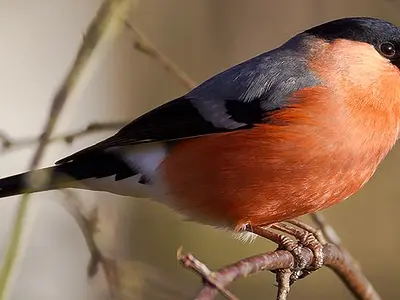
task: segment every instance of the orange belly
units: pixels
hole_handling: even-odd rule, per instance
[[[266,225],[296,217],[325,208],[346,198],[358,190],[372,175],[381,159],[376,158],[363,162],[363,153],[358,148],[354,153],[347,148],[332,147],[333,141],[322,143],[317,134],[310,129],[306,135],[300,125],[295,131],[295,126],[280,126],[264,125],[249,131],[240,131],[207,136],[181,141],[174,146],[162,165],[162,171],[169,195],[176,199],[177,208],[195,218],[211,220],[217,224],[239,228],[245,224],[254,225]]]

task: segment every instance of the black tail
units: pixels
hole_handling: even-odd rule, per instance
[[[69,184],[76,182],[75,178],[68,176],[68,174],[63,171],[61,166],[56,166],[42,169],[29,172],[22,173],[1,179],[0,180],[0,198],[12,196],[25,193],[30,193],[51,190],[59,188],[68,187]]]
[[[96,153],[89,156],[83,157],[77,160],[50,167],[29,172],[22,173],[8,177],[0,179],[0,198],[8,197],[25,193],[31,193],[72,187],[76,187],[80,180],[91,178],[100,178],[115,175],[117,180],[129,177],[137,174],[137,172],[131,169],[119,158],[114,155],[102,153],[98,154]]]

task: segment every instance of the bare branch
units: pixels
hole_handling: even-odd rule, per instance
[[[197,85],[195,81],[190,78],[179,66],[166,56],[151,43],[148,38],[135,27],[131,23],[126,22],[126,26],[132,31],[136,39],[134,43],[134,48],[140,51],[156,60],[163,68],[172,74],[176,78],[186,87],[190,89],[194,88]]]
[[[291,268],[294,263],[294,258],[290,252],[283,250],[278,250],[242,259],[235,263],[222,268],[214,272],[211,271],[213,285],[205,284],[194,299],[199,300],[207,300],[214,299],[220,290],[239,278],[245,278],[250,275],[258,273],[267,270],[271,271]],[[346,284],[357,299],[368,300],[379,300],[381,299],[359,269],[354,266],[337,246],[333,244],[326,244],[323,249],[324,257],[324,264],[333,270],[342,280]],[[199,273],[194,267],[198,265],[205,265],[191,254],[181,254],[178,258],[181,263],[186,267],[193,270],[204,278],[206,284],[210,280],[206,274]],[[308,248],[303,248],[301,255],[306,261],[308,267],[313,261],[313,254]]]
[[[110,294],[115,295],[120,286],[120,278],[116,261],[106,257],[104,255],[95,242],[95,235],[98,231],[98,209],[96,208],[92,210],[88,217],[83,214],[81,204],[78,198],[70,191],[66,190],[62,192],[68,197],[61,202],[61,203],[74,219],[77,223],[84,237],[91,256],[87,268],[87,273],[89,278],[93,278],[98,273],[100,265],[104,271],[109,287]]]
[[[322,232],[324,236],[328,239],[328,241],[336,245],[340,248],[342,247],[342,243],[340,238],[331,225],[329,225],[324,216],[320,213],[313,213],[309,215],[311,216],[311,218],[318,227]]]
[[[210,286],[220,292],[226,299],[233,300],[237,300],[239,299],[229,291],[224,288],[224,286],[219,283],[214,274],[205,264],[201,262],[197,259],[191,254],[183,254],[181,249],[179,249],[177,255],[179,261],[187,268],[191,269],[202,277],[205,285]]]
[[[292,273],[289,269],[280,269],[282,270],[278,270],[276,275],[278,288],[277,295],[277,300],[286,300],[290,291],[290,280]]]
[[[334,229],[327,221],[324,216],[320,213],[314,213],[310,215],[312,219],[317,225],[321,230],[323,234],[330,242],[334,244],[342,251],[343,255],[350,264],[361,273],[360,264],[354,259],[350,253],[343,244],[340,238]],[[346,281],[343,277],[343,270],[338,270],[339,266],[330,266],[342,280],[345,285],[351,290],[360,289],[360,286],[354,286],[351,281]],[[379,296],[370,283],[367,281],[365,281],[366,287],[371,289],[371,293],[375,295],[376,299],[379,299]]]
[[[107,122],[101,123],[98,122],[89,124],[86,128],[72,132],[48,138],[48,144],[56,142],[64,142],[67,144],[71,144],[77,139],[97,132],[118,130],[126,124],[125,122]],[[40,142],[40,137],[32,137],[16,139],[9,137],[5,132],[0,132],[0,143],[2,146],[2,152],[4,152],[19,149],[33,145],[34,145]]]

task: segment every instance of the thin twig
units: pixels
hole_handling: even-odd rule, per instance
[[[97,245],[94,237],[98,230],[98,211],[97,207],[92,210],[88,217],[83,214],[81,204],[78,198],[71,191],[63,191],[67,198],[62,201],[61,203],[74,219],[78,225],[83,235],[90,253],[91,255],[90,260],[87,266],[87,273],[89,278],[93,278],[98,272],[100,265],[103,269],[109,286],[110,295],[115,295],[120,286],[120,278],[116,261],[106,257],[101,251]]]
[[[134,33],[135,37],[134,47],[138,50],[151,57],[161,64],[162,67],[169,72],[176,78],[186,87],[189,89],[193,88],[197,85],[195,81],[190,78],[187,73],[183,71],[180,67],[169,58],[165,55],[152,44],[146,36],[130,23],[126,22],[126,26]]]
[[[64,134],[59,135],[52,137],[48,138],[48,144],[56,142],[63,142],[67,144],[71,144],[77,139],[85,136],[91,134],[103,131],[110,131],[117,130],[124,126],[127,122],[105,122],[103,123],[97,122],[89,124],[86,128]],[[14,150],[34,145],[40,142],[40,137],[31,137],[15,139],[10,137],[6,134],[4,132],[0,132],[0,143],[2,146],[2,152]]]
[[[210,286],[220,292],[226,299],[233,300],[238,300],[238,298],[229,291],[222,286],[216,279],[215,275],[205,264],[201,262],[197,259],[191,254],[183,254],[181,247],[177,253],[177,257],[180,262],[187,268],[189,268],[202,277],[203,281],[205,285]]]
[[[292,273],[289,269],[281,269],[283,270],[278,270],[276,276],[278,288],[277,293],[277,300],[286,300],[289,294],[290,290],[290,280]]]
[[[361,269],[359,262],[354,258],[343,244],[339,236],[331,225],[327,222],[326,218],[321,214],[323,213],[313,213],[309,215],[311,216],[311,218],[329,242],[335,244],[348,258],[348,260],[352,262],[352,264]]]
[[[285,250],[278,250],[242,259],[235,263],[222,268],[212,273],[213,277],[214,285],[205,284],[194,299],[199,300],[209,300],[215,298],[220,288],[226,288],[229,284],[238,279],[267,270],[271,271],[291,268],[294,263],[294,258],[291,253]],[[324,257],[324,264],[333,270],[350,289],[353,294],[357,299],[368,300],[380,300],[381,298],[376,293],[371,285],[360,271],[359,269],[354,267],[348,259],[336,245],[330,243],[325,245],[323,249]],[[191,254],[180,254],[179,261],[186,267],[193,270],[193,265],[205,265]],[[314,259],[312,252],[307,248],[303,248],[300,253],[307,263],[309,267]],[[216,286],[220,287],[217,290]]]
[[[327,240],[331,243],[335,244],[342,252],[349,264],[351,264],[361,272],[361,267],[357,260],[354,258],[343,244],[339,236],[331,225],[327,221],[325,217],[320,213],[312,213],[311,216],[312,219],[320,229]],[[367,286],[371,289],[371,293],[375,293],[377,297],[379,297],[377,293],[369,282],[367,282],[369,286]],[[353,287],[348,283],[344,281],[344,282],[350,289],[358,287]],[[333,266],[332,268],[340,277],[341,275],[336,270]]]
[[[73,64],[69,72],[52,101],[51,109],[38,145],[28,169],[35,169],[38,165],[44,153],[46,146],[58,120],[58,118],[67,100],[79,81],[86,67],[93,52],[98,45],[106,36],[109,32],[111,28],[121,22],[121,15],[126,15],[130,10],[132,4],[132,0],[105,0],[87,29],[84,39]],[[0,273],[0,300],[4,299],[7,286],[14,264],[18,254],[23,228],[24,222],[28,207],[29,194],[24,194],[19,205],[11,236],[10,243],[6,253],[3,266]]]
[[[326,239],[330,242],[336,245],[340,248],[343,247],[340,237],[338,235],[331,225],[327,222],[324,216],[320,213],[313,213],[309,215],[311,218],[317,226],[322,232]]]

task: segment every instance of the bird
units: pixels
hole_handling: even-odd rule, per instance
[[[370,17],[347,17],[322,23],[298,33],[279,46],[242,62],[209,78],[188,92],[145,113],[129,123],[112,136],[58,161],[52,166],[22,173],[0,179],[0,199],[21,194],[68,188],[83,189],[139,198],[150,198],[169,207],[189,219],[199,223],[238,231],[249,226],[267,226],[325,209],[346,199],[363,187],[395,144],[399,135],[400,113],[400,28],[386,20]]]

